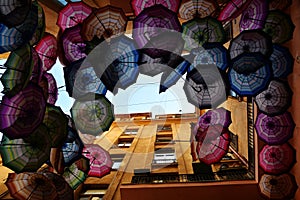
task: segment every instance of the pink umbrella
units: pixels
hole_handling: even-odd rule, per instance
[[[227,4],[221,11],[219,15],[218,20],[223,22],[228,21],[237,17],[247,8],[252,1],[253,0],[232,0],[227,3]]]
[[[170,10],[174,11],[172,12],[177,12],[180,4],[180,0],[131,0],[130,2],[133,9],[134,13],[136,16],[145,8],[150,7],[154,5],[160,4],[164,6]]]

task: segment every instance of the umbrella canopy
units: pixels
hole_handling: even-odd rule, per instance
[[[255,96],[255,101],[260,111],[268,115],[277,115],[281,113],[283,113],[291,106],[293,93],[287,82],[285,82],[277,80],[272,80],[269,84],[267,88]]]
[[[267,34],[260,30],[243,30],[238,36],[231,40],[229,47],[230,58],[232,59],[241,54],[245,52],[246,53],[255,52],[259,52],[266,56],[269,56],[272,52],[272,42],[271,37]]]
[[[36,84],[37,84],[41,81],[43,73],[42,68],[42,63],[40,58],[38,54],[34,48],[32,46],[31,49],[33,62],[33,66],[32,73],[30,79],[30,81]]]
[[[3,165],[9,168],[17,173],[28,171],[35,171],[39,169],[49,158],[50,154],[50,148],[51,140],[46,130],[41,126],[36,129],[28,138],[24,139],[16,139],[10,140],[4,135],[1,142],[0,147],[0,153],[3,161]]]
[[[74,163],[70,166],[65,168],[65,170],[62,176],[74,191],[78,186],[84,182],[87,177],[87,173],[86,175],[83,171],[79,170],[75,163]]]
[[[229,76],[229,80],[232,90],[238,94],[242,96],[254,96],[264,90],[268,85],[270,81],[272,74],[270,64],[266,58],[262,54],[258,53],[243,53],[232,60],[232,66],[229,70],[228,74]]]
[[[84,39],[85,40],[90,41],[96,36],[99,38],[103,37],[107,39],[111,37],[119,35],[125,32],[125,31],[127,24],[127,19],[125,14],[123,10],[120,8],[109,5],[99,8],[94,11],[84,20],[82,29],[81,33]]]
[[[30,82],[25,88],[15,95],[11,97],[4,96],[0,105],[0,129],[5,135],[11,139],[15,139],[24,137],[28,136],[42,123],[46,105],[45,99],[41,90],[38,86]]]
[[[268,12],[268,13],[263,31],[265,32],[272,37],[272,42],[275,43],[281,44],[286,42],[292,39],[295,26],[292,21],[290,15],[286,14],[283,12],[279,10],[272,10]]]
[[[140,63],[139,68],[139,72],[142,74],[144,74],[152,77],[161,73],[164,72],[166,68],[168,68],[169,67],[162,63],[163,58],[153,58],[148,55],[142,51],[140,51],[139,62]]]
[[[170,10],[171,10],[176,13],[178,12],[179,6],[181,2],[180,0],[144,0],[131,0],[130,3],[135,15],[138,16],[144,9],[152,6],[157,5],[159,4],[164,6]]]
[[[53,75],[53,74],[47,72],[43,72],[41,80],[39,83],[39,86],[43,89],[44,95],[47,101],[47,103],[54,105],[56,103],[58,96],[58,89],[56,81]]]
[[[285,113],[279,115],[273,116],[269,116],[265,114],[261,113],[259,113],[256,119],[255,124],[255,128],[260,139],[264,141],[266,143],[270,145],[277,145],[282,144],[286,142],[291,138],[292,138],[295,125],[294,121],[290,113],[286,111]]]
[[[179,17],[186,20],[190,20],[194,18],[204,18],[208,16],[215,15],[216,15],[219,10],[219,7],[215,0],[189,0],[180,5],[179,12]]]
[[[28,83],[30,79],[32,73],[33,67],[34,62],[33,62],[31,49],[29,45],[25,45],[11,52],[6,62],[3,67],[0,67],[0,68],[5,69],[6,69],[4,73],[2,75],[0,79],[2,84],[4,88],[2,92],[3,93],[11,97],[13,96],[22,90]]]
[[[61,40],[63,44],[64,54],[65,58],[71,63],[75,61],[79,60],[86,57],[85,48],[86,44],[84,42],[83,38],[82,38],[80,33],[81,29],[81,25],[77,25],[73,27],[67,29],[62,33]]]
[[[20,174],[13,173],[9,173],[7,179],[5,183],[9,191],[11,196],[15,199],[25,199],[32,200],[36,199],[45,200],[53,200],[58,199],[58,196],[56,188],[53,182],[43,174],[34,172],[25,172],[23,173],[18,173]]]
[[[57,41],[55,36],[49,33],[45,32],[44,36],[43,37],[35,47],[35,49],[40,57],[40,58],[42,61],[43,70],[46,71],[50,70],[56,62],[57,56]]]
[[[242,13],[242,14],[239,26],[240,26],[240,31],[246,30],[257,29],[261,29],[264,27],[266,16],[267,18],[268,10],[268,2],[264,0],[252,0],[250,4],[248,6]]]
[[[273,76],[276,78],[285,78],[290,74],[292,73],[294,64],[294,59],[290,52],[288,48],[277,44],[273,44],[273,49],[272,53],[269,58],[272,64],[271,64],[273,71]]]
[[[288,172],[293,166],[296,162],[296,152],[294,148],[290,145],[287,143],[283,143],[285,144],[277,145],[265,145],[262,149],[259,154],[259,164],[263,171],[268,174],[272,174],[276,175]]]
[[[71,109],[72,118],[74,119],[77,128],[82,132],[86,134],[99,135],[103,133],[104,131],[108,130],[111,124],[114,120],[113,105],[109,101],[104,95],[90,93],[81,98],[76,99]]]
[[[77,161],[76,159],[75,163],[78,169],[82,171],[87,174],[88,174],[88,173],[90,169],[90,159],[89,159],[86,157],[82,155],[81,156]]]
[[[61,148],[61,146],[60,146],[56,148],[51,147],[50,156],[49,160],[46,162],[52,171],[59,174],[63,174],[65,166],[63,154]],[[44,126],[47,128],[45,125]]]
[[[249,5],[252,1],[253,0],[232,0],[228,2],[224,8],[223,7],[218,17],[218,20],[223,22],[228,21],[234,19],[240,15]]]
[[[286,173],[278,176],[276,175],[263,174],[259,182],[259,189],[262,195],[267,198],[272,200],[291,199],[293,198],[298,188],[297,183],[295,177],[291,174]]]
[[[155,5],[144,9],[133,21],[133,29],[132,36],[135,41],[136,41],[137,45],[139,48],[143,48],[148,42],[153,37],[158,35],[165,31],[168,31],[181,32],[182,29],[178,18],[175,12],[172,11],[161,5]]]
[[[285,10],[287,8],[292,4],[292,0],[268,0],[269,4],[269,9],[272,10]]]
[[[79,137],[80,137],[84,144],[93,144],[95,142],[96,138],[96,136],[89,134],[82,133],[78,130]]]
[[[100,146],[96,144],[86,144],[83,150],[83,155],[89,159],[90,161],[90,169],[88,173],[89,176],[98,177],[102,177],[110,173],[113,162],[112,161],[109,153]]]
[[[187,79],[184,84],[183,88],[188,101],[189,102],[194,105],[201,109],[215,108],[225,101],[227,98],[227,88],[228,90],[227,81],[223,78],[225,77],[222,71],[221,71],[214,65],[203,65],[194,68],[194,69],[187,73]]]
[[[44,35],[45,30],[46,26],[45,19],[45,14],[42,6],[38,4],[38,1],[33,1],[32,6],[38,7],[37,8],[37,13],[38,17],[37,26],[33,35],[30,41],[29,42],[30,45],[33,46],[37,44],[41,39]]]
[[[88,5],[82,1],[78,2],[68,2],[68,3],[59,13],[59,15],[56,23],[64,32],[66,28],[69,28],[77,25],[78,24],[82,23],[84,20],[86,18],[91,14],[92,10],[92,8]]]
[[[225,156],[229,148],[230,141],[230,137],[228,129],[225,129],[223,126],[219,125],[215,125],[207,128],[202,134],[202,135],[197,138],[198,142],[197,144],[196,151],[198,155],[200,161],[204,163],[209,165],[218,162],[222,159],[223,156]]]
[[[185,49],[190,50],[197,47],[201,46],[205,43],[210,42],[217,42],[224,43],[226,40],[226,35],[225,31],[221,22],[212,17],[208,16],[209,17],[201,18],[195,18],[186,22],[183,23],[182,26],[183,29],[182,36],[185,41]]]
[[[79,98],[80,96],[84,96],[85,94],[90,92],[105,95],[107,91],[106,87],[102,81],[98,77],[93,67],[89,65],[84,66],[82,64],[84,60],[85,59],[80,59],[63,68],[64,72],[65,82],[67,91],[70,97]],[[88,61],[83,63],[88,64]]]

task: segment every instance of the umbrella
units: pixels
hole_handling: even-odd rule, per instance
[[[28,83],[30,79],[32,73],[33,65],[33,61],[32,56],[31,49],[29,45],[25,45],[11,52],[4,66],[1,66],[0,68],[5,69],[6,69],[4,73],[2,75],[0,79],[4,88],[2,92],[3,93],[11,97],[13,96],[22,90]]]
[[[56,103],[58,96],[58,89],[56,81],[54,77],[51,73],[45,72],[42,75],[41,81],[39,82],[39,86],[43,89],[44,95],[47,100],[47,103],[54,105]]]
[[[67,165],[69,165],[76,161],[78,158],[79,160],[84,145],[79,136],[76,130],[75,130],[69,126],[67,127],[68,131],[67,138],[62,146],[62,151],[64,159],[64,163]]]
[[[276,175],[288,172],[293,166],[296,162],[296,152],[294,148],[290,145],[287,143],[283,143],[285,144],[277,145],[265,145],[262,149],[259,154],[259,164],[263,171],[268,174],[272,174]]]
[[[46,26],[45,19],[45,14],[42,6],[38,4],[38,1],[33,1],[32,6],[38,7],[37,8],[37,13],[38,17],[37,26],[33,35],[30,41],[29,42],[30,45],[33,46],[37,44],[42,38],[44,35],[45,30]]]
[[[243,53],[232,60],[232,66],[229,70],[228,74],[229,76],[229,80],[231,87],[233,91],[242,96],[254,96],[265,89],[268,85],[272,74],[270,64],[264,56],[259,53]]]
[[[4,134],[11,139],[15,139],[24,137],[28,136],[42,123],[46,104],[45,99],[41,90],[39,87],[32,83],[29,83],[25,88],[15,95],[11,97],[3,96],[0,106],[0,129]]]
[[[78,130],[79,137],[80,137],[84,144],[93,144],[95,142],[96,138],[96,136],[89,134],[82,133]]]
[[[157,75],[165,71],[168,66],[165,65],[167,64],[163,64],[163,58],[153,58],[148,55],[142,51],[140,51],[139,62],[140,63],[139,68],[139,72],[142,74],[144,74],[152,77]]]
[[[277,80],[272,80],[269,84],[267,88],[255,96],[255,101],[260,111],[268,115],[277,115],[284,112],[291,106],[292,98],[293,93],[289,86],[287,82],[285,82]]]
[[[252,1],[253,0],[232,0],[228,2],[224,8],[223,7],[217,19],[220,21],[224,22],[227,21],[232,20],[239,16],[249,5]]]
[[[215,0],[189,0],[180,5],[179,12],[179,17],[186,20],[190,20],[194,18],[204,18],[208,16],[216,15],[219,10],[219,7]]]
[[[56,23],[64,32],[66,28],[69,28],[77,25],[78,24],[82,23],[84,20],[86,18],[91,14],[92,10],[92,8],[88,5],[82,1],[78,2],[68,2],[68,3],[59,13],[59,15]]]
[[[109,5],[99,8],[94,11],[84,20],[82,30],[81,32],[84,39],[85,40],[90,41],[96,36],[99,38],[103,37],[102,36],[106,39],[124,33],[127,25],[127,19],[125,14],[121,8],[116,7]]]
[[[268,0],[269,6],[269,10],[284,10],[289,7],[292,3],[292,0]]]
[[[197,144],[196,151],[198,155],[200,161],[204,163],[209,165],[218,162],[222,159],[223,156],[225,156],[229,148],[230,140],[229,130],[220,125],[215,125],[209,127],[203,132],[201,136],[197,138],[198,142]]]
[[[11,140],[4,135],[1,142],[0,147],[0,153],[3,161],[3,165],[16,172],[17,173],[28,171],[35,171],[39,169],[49,158],[50,154],[50,146],[51,140],[46,130],[41,126],[36,129],[30,136],[24,139],[20,138],[21,139],[15,139]]]
[[[65,168],[65,170],[62,176],[74,191],[78,186],[84,182],[87,177],[87,173],[86,175],[83,171],[79,170],[75,163],[74,163],[70,166]]]
[[[99,135],[103,133],[104,131],[108,130],[110,126],[114,120],[113,105],[109,101],[104,95],[89,93],[83,97],[76,99],[71,109],[72,118],[74,119],[77,128],[82,132],[86,134]]]
[[[256,119],[255,124],[255,128],[260,139],[264,141],[266,143],[270,145],[277,145],[282,144],[286,142],[291,138],[292,138],[294,129],[295,128],[295,124],[292,117],[290,113],[286,111],[285,113],[279,115],[273,116],[269,116],[265,114],[261,113],[259,113]]]
[[[172,11],[161,5],[155,5],[144,9],[133,21],[133,29],[132,36],[135,41],[136,41],[137,45],[139,48],[143,48],[148,42],[151,38],[156,36],[166,31],[170,32],[171,31],[177,32],[181,32],[182,29],[178,18],[175,12]]]
[[[292,73],[294,64],[294,59],[290,52],[288,48],[277,44],[273,44],[273,51],[269,58],[272,64],[271,64],[273,71],[273,76],[276,78],[285,78],[290,74]]]
[[[278,176],[276,175],[263,174],[260,179],[259,184],[259,189],[262,195],[267,198],[270,199],[274,200],[289,199],[293,199],[294,196],[298,188],[297,183],[294,176],[292,174],[286,173]]]
[[[243,30],[238,36],[231,40],[229,47],[230,58],[232,59],[241,54],[245,52],[247,53],[252,52],[261,52],[263,55],[268,56],[272,53],[272,41],[269,35],[260,30]]]
[[[52,171],[59,174],[63,174],[65,166],[64,159],[61,147],[60,145],[59,147],[55,148],[52,147],[50,153],[50,157],[48,161],[46,163],[51,167],[51,171]],[[47,128],[45,125],[44,126]]]
[[[46,71],[50,70],[56,62],[57,54],[57,41],[55,36],[49,33],[45,32],[44,36],[43,37],[35,47],[35,49],[38,53],[42,62],[43,70]]]
[[[86,44],[84,42],[83,38],[82,38],[80,33],[81,29],[81,25],[76,25],[76,26],[69,28],[68,28],[62,33],[61,40],[63,44],[64,54],[65,58],[71,63],[87,56],[85,52],[85,48]]]
[[[210,42],[216,42],[225,43],[226,39],[226,34],[224,29],[222,23],[215,19],[215,18],[208,16],[209,17],[201,18],[195,18],[186,22],[183,23],[182,26],[183,29],[182,36],[185,41],[185,49],[190,50],[201,46],[205,43]]]
[[[281,44],[286,42],[292,39],[295,26],[292,21],[290,15],[286,14],[283,12],[279,10],[272,10],[268,13],[263,31],[270,35],[272,39],[272,42],[275,43]]]
[[[70,96],[75,98],[79,98],[80,96],[84,96],[85,94],[90,92],[105,95],[107,91],[106,87],[102,81],[98,77],[93,67],[89,65],[83,66],[82,64],[84,60],[85,59],[80,59],[63,68],[64,72],[65,81],[66,85],[66,89]],[[86,65],[89,62],[85,62]]]
[[[77,161],[76,159],[75,164],[79,170],[83,171],[84,173],[88,174],[88,173],[90,169],[90,159],[89,159],[86,157],[82,155],[81,156]]]
[[[86,144],[83,150],[83,155],[89,159],[90,161],[90,169],[88,173],[89,176],[98,177],[102,177],[110,173],[113,162],[112,161],[109,153],[100,146],[96,144],[88,144],[87,146]]]
[[[187,73],[187,79],[184,84],[183,88],[188,101],[189,102],[194,105],[201,109],[215,108],[225,101],[227,98],[227,81],[223,78],[225,77],[222,71],[218,69],[215,65],[202,65],[194,68],[194,69]]]
[[[246,30],[257,29],[261,29],[264,27],[266,16],[267,18],[268,10],[268,2],[264,0],[252,0],[250,4],[248,6],[242,13],[239,26],[240,27],[240,31]]]
[[[49,129],[49,134],[51,138],[51,147],[59,147],[63,144],[67,137],[67,129],[68,119],[60,107],[48,104],[46,107],[45,115],[43,120],[43,124],[47,126],[48,131]]]
[[[130,3],[135,15],[136,16],[137,16],[146,8],[156,5],[162,5],[169,9],[170,10],[176,13],[177,13],[178,10],[181,2],[180,0],[144,0],[131,0]]]
[[[42,63],[40,58],[38,54],[34,48],[32,46],[31,49],[33,63],[33,67],[32,72],[30,79],[30,81],[36,84],[37,84],[41,81],[43,73],[42,68]]]
[[[5,183],[9,191],[11,196],[15,199],[22,199],[33,200],[37,199],[44,200],[53,200],[58,199],[57,189],[56,188],[54,183],[48,178],[44,175],[40,173],[34,172],[25,172],[23,173],[18,173],[20,174],[13,173],[9,173],[7,179]]]

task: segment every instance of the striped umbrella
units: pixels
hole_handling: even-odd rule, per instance
[[[159,4],[164,6],[170,10],[176,13],[177,13],[181,1],[179,0],[131,0],[130,3],[136,17],[137,16],[144,10],[144,9],[152,6],[157,5]]]
[[[269,10],[284,10],[290,6],[291,6],[292,2],[292,0],[268,0],[269,4]]]
[[[80,33],[81,29],[81,25],[76,25],[76,26],[69,28],[68,28],[62,33],[61,40],[63,45],[64,53],[65,58],[71,63],[75,61],[79,60],[86,57],[85,48],[86,44],[84,42],[83,38],[82,38]]]
[[[198,17],[199,18],[204,18],[208,16],[215,16],[219,10],[219,7],[215,0],[189,0],[180,5],[179,12],[179,17],[186,20],[190,20]]]
[[[283,143],[285,144],[277,145],[265,145],[262,149],[259,154],[259,164],[265,173],[277,175],[288,172],[293,166],[296,162],[296,152],[294,148],[290,145],[287,143]]]
[[[220,21],[224,22],[235,19],[236,18],[247,8],[252,1],[253,0],[232,0],[228,2],[224,8],[223,7],[217,19]]]
[[[28,136],[42,123],[46,104],[45,99],[41,90],[39,87],[32,83],[29,83],[25,88],[15,95],[11,97],[3,96],[0,106],[0,129],[4,134],[11,139],[22,138]]]
[[[39,81],[39,86],[43,89],[44,95],[48,104],[54,105],[56,103],[58,96],[58,89],[56,81],[53,75],[53,74],[47,72],[43,72],[41,79],[40,83]]]
[[[29,45],[25,45],[11,52],[4,66],[1,66],[0,68],[5,69],[6,69],[4,73],[2,75],[0,79],[2,84],[4,88],[2,92],[3,93],[11,97],[15,95],[23,89],[28,83],[32,74],[33,64],[34,63],[32,57],[31,49]]]
[[[69,28],[77,25],[78,24],[82,23],[86,17],[87,18],[92,12],[92,8],[88,5],[82,1],[78,2],[68,2],[68,3],[59,13],[59,15],[56,23],[60,28],[63,32],[66,28]]]
[[[260,111],[268,115],[277,115],[283,113],[291,106],[293,93],[287,82],[276,80],[272,80],[269,84],[267,88],[255,96],[255,101]]]
[[[39,56],[42,61],[43,70],[46,71],[50,70],[56,62],[57,56],[57,41],[55,36],[49,33],[45,32],[44,36],[43,37],[35,47],[35,49],[38,53]]]
[[[99,135],[103,133],[104,131],[108,130],[111,124],[114,120],[113,106],[105,96],[99,94],[89,93],[83,97],[76,99],[71,109],[72,118],[74,119],[76,126],[82,133],[86,134]]]
[[[297,183],[295,178],[292,174],[286,173],[285,174],[279,175],[275,175],[263,174],[260,179],[259,184],[259,189],[261,193],[265,198],[274,200],[289,199],[293,199],[298,188]]]
[[[282,11],[278,10],[270,10],[268,14],[266,20],[263,30],[266,33],[271,36],[273,44],[274,43],[282,44],[292,39],[295,26],[292,21],[290,15],[287,14]]]
[[[33,66],[32,73],[30,79],[30,81],[36,84],[37,84],[41,81],[43,73],[42,72],[42,63],[40,58],[38,54],[34,48],[32,47],[31,46],[31,50],[33,62]]]
[[[259,113],[256,119],[255,124],[255,128],[260,139],[264,141],[266,143],[270,145],[277,145],[282,144],[286,142],[291,138],[292,138],[295,125],[294,121],[290,113],[286,111],[285,113],[279,115],[273,116],[269,116],[265,114],[261,113]]]
[[[94,11],[84,20],[82,29],[81,33],[84,39],[85,40],[90,41],[96,36],[99,38],[104,37],[105,39],[122,34],[124,33],[127,25],[127,18],[123,10],[120,8],[109,5],[99,8]]]
[[[70,166],[65,168],[65,170],[62,176],[65,180],[70,186],[74,191],[80,185],[84,182],[87,177],[87,173],[86,175],[83,171],[79,170],[75,163],[74,163]]]
[[[141,51],[140,49],[139,62],[139,72],[142,74],[144,74],[152,77],[157,75],[163,72],[168,67],[164,64],[163,63],[163,58],[153,58],[148,55],[145,53],[143,53],[143,48]]]
[[[30,45],[33,46],[37,44],[42,38],[44,35],[45,30],[46,26],[45,19],[45,14],[43,8],[39,3],[38,5],[38,1],[33,1],[32,6],[38,7],[37,8],[37,12],[38,17],[37,26],[33,35],[30,41],[29,42]]]
[[[51,143],[49,135],[42,126],[36,129],[30,136],[25,139],[16,139],[10,140],[4,135],[1,142],[0,147],[0,153],[3,161],[3,165],[16,172],[17,173],[28,171],[35,171],[39,169],[49,158],[50,154]]]
[[[210,42],[217,42],[224,43],[226,40],[226,34],[224,29],[222,23],[215,19],[215,18],[208,16],[209,17],[201,18],[195,18],[183,23],[182,26],[183,29],[182,36],[185,41],[185,46],[184,46],[186,50],[191,50],[194,48],[200,47],[201,46],[205,43]]]
[[[36,199],[43,200],[52,200],[59,199],[58,197],[57,190],[54,183],[48,178],[44,175],[40,173],[34,172],[25,172],[23,173],[18,173],[20,174],[13,173],[9,173],[7,179],[5,183],[9,191],[11,196],[15,199],[25,199],[32,200]]]
[[[112,161],[109,153],[100,146],[96,144],[90,144],[85,146],[83,150],[83,155],[89,159],[90,161],[90,169],[88,173],[89,176],[96,177],[102,177],[110,173],[112,166],[113,162]]]

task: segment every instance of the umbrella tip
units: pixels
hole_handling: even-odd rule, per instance
[[[163,85],[160,85],[159,92],[159,94],[166,91],[168,88]]]

